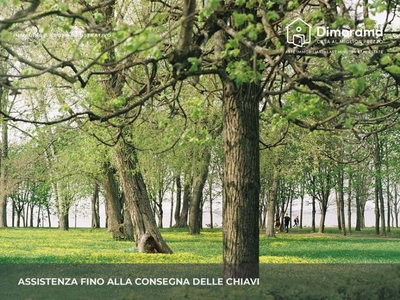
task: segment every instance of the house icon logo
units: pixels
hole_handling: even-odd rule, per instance
[[[286,34],[287,42],[294,45],[299,47],[303,47],[305,44],[309,44],[311,41],[311,32],[312,26],[307,23],[300,18],[297,18],[286,26]]]

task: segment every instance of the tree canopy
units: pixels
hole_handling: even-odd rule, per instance
[[[344,228],[344,181],[353,184],[358,203],[364,198],[361,187],[374,179],[377,223],[384,224],[384,193],[382,180],[386,175],[386,198],[390,199],[390,189],[392,157],[389,150],[397,145],[386,133],[395,134],[398,126],[400,69],[399,40],[396,30],[399,8],[397,1],[323,1],[197,0],[141,1],[107,0],[90,1],[16,0],[11,3],[0,1],[0,86],[2,133],[1,182],[3,189],[9,182],[7,129],[11,126],[29,139],[32,152],[27,157],[37,155],[48,171],[60,218],[67,215],[70,196],[68,189],[83,190],[82,178],[104,184],[109,203],[114,202],[115,222],[113,233],[118,232],[120,223],[132,222],[139,250],[146,252],[172,252],[159,235],[150,203],[160,201],[167,184],[184,176],[191,199],[189,226],[191,234],[199,233],[199,212],[209,167],[215,157],[223,157],[223,188],[224,275],[228,277],[257,277],[260,200],[260,193],[273,204],[268,209],[277,209],[277,198],[290,199],[307,191],[325,214],[331,190],[336,189]],[[0,205],[2,219],[0,226],[6,225],[5,214],[7,198],[2,195]],[[359,177],[361,168],[375,172],[371,178]],[[124,207],[130,214],[120,215]],[[321,217],[320,232],[325,227]],[[290,162],[297,170],[291,173]]]

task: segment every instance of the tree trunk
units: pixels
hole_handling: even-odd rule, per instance
[[[7,186],[6,188],[7,181],[7,177],[8,169],[7,171],[8,149],[8,120],[1,116],[1,145],[0,168],[0,222],[0,228],[7,227]],[[0,108],[2,112],[7,111],[7,88],[6,90],[0,85]],[[4,62],[0,60],[0,73],[4,74]]]
[[[51,217],[50,208],[48,204],[46,207],[46,208],[48,220],[48,227],[51,228]]]
[[[365,202],[363,203],[361,203],[360,210],[360,216],[361,228],[365,228]]]
[[[124,141],[117,146],[114,153],[118,168],[119,175],[123,190],[127,206],[130,212],[135,233],[137,246],[139,252],[152,253],[172,253],[172,251],[164,241],[158,229],[147,192],[146,186],[141,173],[138,167],[138,161],[135,148],[130,144]]]
[[[224,278],[259,278],[259,234],[258,217],[260,184],[259,157],[259,97],[260,87],[256,84],[249,84],[245,83],[238,87],[232,82],[226,82],[224,87],[223,112],[224,169],[223,190],[223,250]]]
[[[341,217],[340,202],[339,198],[339,194],[337,190],[335,190],[336,206],[337,215],[336,213],[337,218],[337,222],[339,231],[342,231]]]
[[[173,220],[174,212],[173,214],[174,204],[174,190],[173,185],[174,187],[174,181],[172,181],[171,194],[171,196],[170,200],[171,198],[170,213],[170,219],[169,226],[171,229],[173,224]]]
[[[130,211],[125,206],[124,212],[123,233],[125,235],[126,239],[133,242],[135,240],[134,237],[134,230],[132,220],[130,213]]]
[[[34,207],[35,207],[33,203],[31,203],[30,206],[30,216],[29,223],[29,227],[33,227],[34,225],[33,226],[34,222]]]
[[[361,192],[360,181],[358,181],[358,183],[356,185],[355,195],[356,213],[356,222],[355,231],[361,231],[361,223],[362,225],[361,218]]]
[[[182,191],[180,173],[179,175],[175,177],[176,191],[176,204],[174,217],[175,221],[175,224],[178,224],[180,220],[181,206]]]
[[[59,213],[58,217],[59,221],[59,228],[61,231],[65,231],[69,230],[69,213],[67,209],[63,209],[62,213]]]
[[[38,229],[41,225],[41,221],[42,221],[40,217],[41,215],[41,207],[39,204],[37,215],[36,222],[37,220],[37,227]]]
[[[311,225],[311,231],[314,232],[316,231],[316,223],[315,219],[316,213],[316,192],[315,181],[316,183],[315,177],[313,174],[311,178],[312,190],[312,209],[311,218],[312,216]]]
[[[21,217],[21,210],[16,209],[18,210],[16,210],[17,216],[17,220],[16,225],[18,229],[20,227]]]
[[[213,219],[213,192],[212,194],[213,186],[213,180],[209,178],[208,180],[209,186],[209,197],[210,213],[209,211],[210,219],[210,227],[212,228],[214,220]]]
[[[12,213],[12,225],[10,226],[15,227],[15,215],[16,211],[15,207],[15,203],[14,199],[11,199]]]
[[[156,216],[157,216],[158,222],[158,228],[163,228],[163,215],[164,213],[162,205],[163,198],[161,189],[160,188],[157,192],[156,200],[155,198],[153,201],[153,211]]]
[[[340,222],[342,235],[346,235],[345,217],[344,210],[345,212],[344,203],[344,166],[340,164],[339,169],[338,194],[339,201],[340,215]]]
[[[299,224],[299,228],[302,229],[303,227],[303,218],[304,202],[304,193],[302,193],[301,196],[300,209]]]
[[[191,182],[192,180],[188,174],[185,174],[185,179],[183,189],[183,200],[182,204],[179,218],[178,222],[173,226],[176,228],[184,228],[188,227],[188,222],[187,224],[188,219],[188,215],[190,202],[191,198],[191,187],[192,183]]]
[[[352,201],[352,172],[349,172],[348,187],[348,197],[347,204],[348,222],[348,230],[350,234],[351,232],[352,212],[351,210],[352,206],[351,207]]]
[[[321,204],[321,213],[319,227],[318,233],[324,233],[325,226],[325,222],[327,210],[327,206],[324,199],[322,203]],[[327,202],[327,199],[326,200]]]
[[[273,183],[272,181],[271,196],[269,197],[268,210],[268,221],[266,231],[266,236],[269,237],[275,237],[275,205],[277,202],[278,191],[279,185],[279,176],[280,170],[276,163],[275,165],[274,163]]]
[[[69,230],[69,207],[68,205],[60,194],[59,187],[57,183],[55,183],[57,182],[53,183],[53,189],[55,190],[57,207],[58,219],[58,226],[61,231],[65,231]]]
[[[196,234],[200,234],[201,224],[201,204],[203,196],[203,191],[205,184],[207,180],[208,171],[211,158],[211,154],[210,149],[205,149],[201,156],[202,162],[200,162],[200,168],[198,174],[193,181],[193,196],[190,204],[189,215],[189,234],[193,235]]]
[[[381,173],[381,155],[379,138],[377,133],[375,133],[374,136],[375,147],[374,148],[375,172],[375,233],[378,234],[380,233],[380,220],[382,220],[382,234],[385,235],[385,231],[384,226],[385,226],[384,219],[385,218],[384,213],[384,208],[382,204],[383,202],[382,188]]]
[[[387,213],[387,232],[390,233],[391,229],[390,221],[391,217],[391,202],[390,183],[390,177],[389,160],[387,159],[385,160],[386,178],[386,195],[387,207],[386,205]],[[389,149],[388,151],[387,143],[385,143],[385,154],[387,158],[388,153]]]
[[[99,185],[96,183],[94,183],[93,188],[93,192],[91,200],[91,206],[92,224],[92,228],[100,228],[100,223],[99,204]]]
[[[398,199],[397,201],[398,193],[398,188],[396,183],[394,186],[394,208],[394,213],[395,225],[397,229],[399,226],[399,220],[398,216],[399,212],[398,207]]]
[[[110,166],[110,162],[103,165],[105,175],[102,183],[105,194],[105,198],[107,219],[107,227],[108,231],[112,234],[113,238],[117,240],[124,240],[125,238],[123,233],[122,226],[124,220],[123,211],[123,204],[121,200],[119,189],[119,185],[115,177],[116,170]]]

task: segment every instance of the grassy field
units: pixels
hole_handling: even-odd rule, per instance
[[[134,243],[122,241],[114,241],[105,229],[72,229],[67,232],[61,232],[56,229],[14,228],[0,229],[0,263],[129,263],[192,263],[197,264],[222,263],[222,234],[220,229],[204,229],[201,235],[193,236],[188,235],[186,229],[163,229],[162,233],[168,244],[174,250],[174,255],[150,255],[137,253]],[[279,233],[276,238],[270,238],[260,235],[260,262],[272,264],[333,263],[345,264],[360,263],[400,263],[400,229],[394,229],[385,237],[375,235],[373,228],[365,229],[361,232],[349,234],[345,236],[340,235],[337,229],[329,228],[325,234],[310,233],[308,228],[302,229],[292,229],[289,234]]]
[[[325,234],[310,233],[309,228],[291,230],[289,234],[279,233],[276,238],[266,238],[262,233],[260,237],[260,280],[257,285],[227,285],[221,286],[207,285],[145,285],[136,283],[136,278],[186,278],[192,282],[193,278],[222,279],[222,234],[220,229],[204,229],[201,235],[189,236],[186,229],[162,229],[162,234],[174,252],[172,255],[154,255],[137,253],[134,243],[123,241],[114,241],[109,233],[104,229],[72,229],[66,233],[55,229],[17,228],[0,229],[0,299],[47,299],[51,300],[124,299],[146,300],[151,299],[217,299],[226,300],[246,299],[253,300],[281,300],[294,299],[299,300],[400,299],[400,229],[394,229],[385,237],[375,235],[373,228],[342,236],[337,229],[329,228]],[[50,278],[77,278],[78,282],[81,278],[104,279],[104,283],[99,285],[57,286],[20,286],[21,278]],[[110,279],[125,280],[129,278],[133,281],[133,285],[108,284]]]

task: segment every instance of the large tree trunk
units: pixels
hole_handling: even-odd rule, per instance
[[[203,191],[207,178],[208,172],[211,156],[210,149],[205,149],[201,156],[202,160],[198,175],[194,178],[193,183],[193,196],[190,204],[189,215],[189,234],[200,234],[201,224],[201,207],[202,207],[201,203],[203,196]]]
[[[260,87],[253,83],[237,86],[232,82],[226,82],[224,90],[223,109],[224,170],[223,189],[223,248],[224,278],[259,278],[259,232],[258,219],[260,183],[259,158],[259,97]]]
[[[133,242],[134,240],[134,230],[132,220],[130,213],[130,211],[125,206],[124,212],[123,233],[125,235],[126,239]]]
[[[135,148],[130,144],[126,142],[121,142],[117,147],[114,152],[118,168],[120,179],[124,193],[127,207],[129,209],[135,231],[137,247],[139,252],[154,253],[172,253],[172,251],[164,241],[158,229],[147,192],[146,186],[141,173],[138,167],[138,161]]]
[[[69,230],[69,213],[68,209],[64,208],[58,214],[59,225],[59,229],[62,231],[66,231]]]
[[[56,196],[57,209],[58,219],[58,226],[61,231],[65,231],[69,230],[69,206],[68,204],[62,196],[59,189],[60,189],[59,186],[56,182],[52,184],[54,192]],[[54,151],[53,154],[55,155]]]

